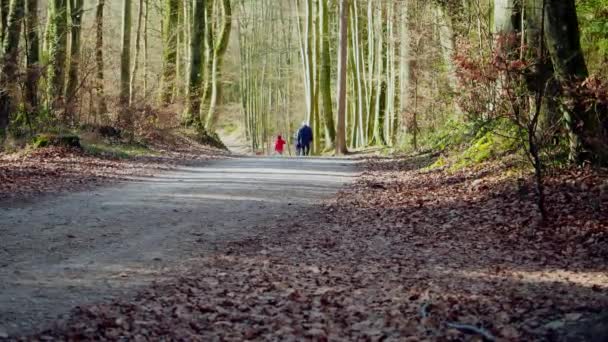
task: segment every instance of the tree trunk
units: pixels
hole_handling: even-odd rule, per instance
[[[21,26],[25,11],[25,5],[24,0],[12,0],[6,26],[5,40],[3,41],[0,71],[0,142],[3,141],[6,135],[6,128],[8,127],[10,114],[13,109],[13,97],[15,94],[15,89],[12,89],[16,83],[15,80],[18,68],[18,54],[21,30]]]
[[[337,154],[347,154],[346,139],[346,88],[347,84],[346,80],[348,32],[348,11],[349,7],[348,0],[340,0],[340,33],[339,44],[338,67],[338,117],[336,141],[335,145]]]
[[[0,0],[0,45],[2,45],[4,41],[7,28],[8,24],[8,20],[9,10],[10,0]]]
[[[67,47],[67,0],[50,0],[49,7],[47,51],[48,57],[47,98],[51,108],[56,111],[60,109],[63,105],[63,93],[65,85],[65,71]]]
[[[545,7],[545,38],[557,78],[562,86],[567,86],[570,81],[581,81],[589,76],[580,42],[580,35],[575,3],[574,0],[546,0]],[[574,108],[564,111],[564,117],[570,140],[570,159],[574,162],[581,163],[587,160],[606,158],[606,138],[602,133],[601,123],[606,121],[606,114],[599,118],[593,111],[576,99],[572,99],[574,103]]]
[[[175,103],[177,99],[183,95],[185,74],[184,71],[184,52],[183,48],[185,44],[188,44],[184,41],[185,37],[185,28],[183,4],[183,0],[178,0],[178,5],[177,9],[178,17],[176,29],[177,38],[176,49],[175,78],[173,90],[172,95],[171,103]]]
[[[25,89],[25,99],[26,111],[30,117],[34,114],[38,112],[39,108],[38,91],[38,83],[41,71],[40,62],[40,50],[39,45],[40,43],[38,29],[39,22],[38,19],[38,0],[27,0],[27,15],[25,23],[27,37],[26,41],[27,43],[27,77]]]
[[[66,91],[66,118],[71,125],[75,124],[75,114],[79,84],[79,70],[81,50],[81,41],[83,6],[83,0],[69,0],[69,6],[71,21],[71,34],[70,61],[68,75],[68,79]]]
[[[120,68],[121,72],[120,92],[120,97],[119,99],[121,107],[121,113],[125,116],[129,103],[130,80],[131,54],[131,38],[132,16],[132,0],[123,0],[122,36],[121,41],[121,63]],[[121,121],[128,123],[130,119],[122,116]]]
[[[165,0],[164,17],[164,21],[163,40],[164,44],[163,49],[163,68],[160,92],[160,99],[161,105],[166,105],[170,104],[175,86],[177,55],[177,25],[179,17],[179,0]]]
[[[314,154],[320,154],[320,145],[321,139],[320,128],[320,119],[321,119],[319,102],[320,84],[320,38],[321,40],[320,31],[320,9],[317,1],[316,11],[314,11],[313,26],[313,57],[312,64],[314,77],[313,100],[313,118],[311,127],[313,130],[313,145],[312,150]]]
[[[143,60],[144,58],[143,65],[143,92],[146,99],[148,95],[148,51],[149,53],[148,46],[148,34],[149,12],[149,0],[145,0],[145,7],[144,24],[143,41],[144,55]]]
[[[186,120],[190,122],[195,121],[200,122],[199,114],[201,102],[202,70],[202,58],[205,29],[205,13],[206,5],[205,0],[193,0],[193,19],[191,25],[190,54],[190,63],[188,83],[188,88],[186,112]]]
[[[306,27],[304,40],[305,44],[305,55],[306,81],[306,87],[307,93],[306,97],[307,101],[307,110],[306,121],[311,125],[314,114],[314,106],[313,102],[314,92],[314,79],[313,56],[313,50],[312,46],[313,42],[313,0],[306,0]]]
[[[520,30],[521,25],[521,20],[519,4],[519,0],[494,0],[494,34],[500,34],[509,33]]]
[[[356,145],[364,146],[368,143],[367,128],[367,124],[369,112],[368,110],[369,106],[368,98],[372,93],[367,87],[366,78],[366,71],[364,59],[364,53],[362,48],[363,42],[361,39],[360,31],[359,12],[357,3],[355,0],[350,8],[353,12],[351,19],[351,42],[352,50],[349,56],[352,56],[350,64],[352,66],[354,75],[353,83],[354,87],[354,98],[356,102],[353,106],[357,113],[352,118],[358,121],[353,121],[354,133],[351,145],[358,146]]]
[[[214,49],[213,54],[211,81],[211,95],[208,114],[207,115],[206,128],[211,131],[215,131],[219,115],[217,107],[221,94],[220,74],[224,56],[227,50],[232,24],[232,12],[230,0],[222,0],[223,21],[217,44]]]
[[[129,106],[133,103],[135,95],[135,83],[139,66],[139,62],[141,50],[142,23],[144,18],[144,0],[139,0],[138,22],[137,26],[135,48],[135,54],[133,63],[133,67],[131,73],[130,85],[129,96]]]
[[[377,42],[377,54],[376,59],[378,64],[377,71],[377,86],[374,121],[373,124],[373,139],[375,144],[384,146],[386,143],[383,132],[386,109],[386,101],[387,81],[385,77],[385,72],[387,64],[386,41],[386,29],[385,12],[383,8],[384,4],[380,4],[377,8],[376,32]]]
[[[448,84],[452,93],[456,92],[458,86],[458,82],[456,68],[453,57],[454,57],[456,43],[456,38],[454,30],[454,20],[451,15],[452,13],[447,12],[444,6],[437,6],[437,15],[440,22],[439,33],[439,37],[443,60],[447,68],[447,72]],[[453,109],[458,114],[462,113],[461,109],[455,101],[453,101]]]
[[[95,84],[97,100],[97,115],[105,115],[107,112],[107,106],[105,98],[104,85],[104,63],[103,50],[104,46],[103,39],[103,28],[104,10],[105,0],[98,0],[97,3],[95,15],[95,23],[96,37],[95,50],[96,72],[96,84]]]
[[[214,3],[219,0],[209,0],[206,2],[205,21],[205,46],[203,66],[203,74],[204,76],[203,81],[201,109],[199,114],[201,123],[206,124],[206,119],[204,115],[208,114],[209,108],[209,103],[211,96],[211,87],[213,64],[213,56],[215,36],[214,24],[216,21],[214,10]]]
[[[329,18],[328,11],[327,0],[319,0],[321,3],[321,13],[320,17],[321,23],[321,37],[322,41],[321,48],[321,62],[322,64],[320,80],[320,86],[323,102],[323,108],[325,128],[326,146],[327,148],[331,148],[335,140],[336,136],[335,122],[333,116],[333,108],[331,90],[331,69],[330,46]]]
[[[538,133],[538,138],[549,137],[555,137],[556,130],[559,125],[559,107],[557,101],[559,93],[558,85],[553,76],[554,72],[552,64],[547,51],[544,38],[543,19],[544,12],[543,9],[546,0],[526,0],[524,5],[525,27],[525,43],[529,49],[528,57],[536,61],[538,65],[537,70],[534,77],[528,77],[528,87],[531,92],[543,91],[542,102],[542,107],[540,110]],[[531,115],[536,112],[536,95],[534,96],[529,96],[530,110]]]
[[[410,45],[411,41],[409,26],[410,17],[409,8],[409,4],[405,4],[402,8],[401,17],[404,22],[399,25],[400,27],[399,34],[401,38],[399,44],[399,99],[400,97],[399,106],[399,110],[398,117],[407,124],[407,118],[405,117],[408,111],[408,107],[411,103],[409,94],[411,85],[410,80],[410,59],[411,49]],[[396,125],[401,125],[398,121]]]

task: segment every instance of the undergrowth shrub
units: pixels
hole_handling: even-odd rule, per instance
[[[41,148],[55,146],[81,148],[80,138],[78,135],[70,134],[61,134],[46,133],[42,134],[38,134],[33,140],[31,145],[35,148]]]

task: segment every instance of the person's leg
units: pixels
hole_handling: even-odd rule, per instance
[[[306,144],[304,148],[304,154],[305,156],[309,156],[310,154],[310,144]]]

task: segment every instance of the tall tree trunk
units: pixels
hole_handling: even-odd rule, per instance
[[[347,153],[346,138],[346,88],[347,84],[346,80],[348,32],[348,11],[349,7],[348,0],[340,0],[340,32],[339,45],[338,68],[338,116],[336,142],[335,145],[337,154],[343,154]]]
[[[511,33],[519,30],[521,26],[520,5],[519,0],[494,0],[494,30],[495,34]]]
[[[307,96],[306,94],[307,104],[307,110],[306,121],[311,125],[314,114],[314,106],[313,102],[314,92],[314,79],[313,56],[313,0],[306,0],[306,21],[304,43],[305,41],[305,54],[306,86]]]
[[[320,83],[320,38],[321,40],[320,31],[320,10],[318,1],[314,12],[313,25],[313,58],[312,63],[314,79],[313,98],[313,118],[312,122],[313,136],[314,137],[312,150],[314,154],[320,154],[320,148],[321,137],[320,130],[320,115],[319,97]]]
[[[373,124],[373,135],[375,144],[380,145],[384,145],[386,144],[383,132],[386,108],[386,99],[387,81],[385,77],[385,72],[387,64],[386,42],[385,13],[384,8],[385,4],[380,4],[377,8],[376,32],[377,42],[377,55],[376,59],[378,64],[376,77],[378,77],[377,86],[374,121]]]
[[[168,105],[171,101],[175,86],[176,74],[177,52],[177,29],[178,31],[177,25],[179,17],[179,0],[165,0],[164,15],[163,42],[164,42],[163,51],[163,68],[160,92],[160,99],[161,105]]]
[[[321,50],[321,62],[322,64],[320,80],[320,85],[323,102],[323,108],[325,128],[326,147],[331,148],[335,140],[336,134],[335,124],[333,116],[333,108],[331,90],[331,69],[330,46],[330,37],[331,33],[329,29],[329,18],[327,2],[329,0],[319,0],[321,3],[321,13],[320,17],[321,23],[321,35],[322,39]]]
[[[3,44],[8,24],[8,21],[10,0],[0,0],[0,45]]]
[[[394,146],[397,129],[396,125],[398,124],[397,116],[399,105],[399,97],[398,93],[400,81],[399,76],[399,67],[398,50],[399,46],[398,39],[398,16],[401,5],[402,4],[394,3],[389,6],[390,13],[389,18],[389,57],[387,75],[389,86],[387,97],[389,101],[389,119],[386,126],[386,135],[387,142],[390,146]]]
[[[40,42],[38,28],[39,23],[38,18],[38,0],[27,0],[27,14],[25,23],[27,38],[26,40],[27,44],[27,77],[25,89],[25,97],[26,111],[30,117],[34,114],[38,112],[39,107],[38,92],[38,84],[41,72],[40,59]]]
[[[202,70],[202,58],[205,30],[205,15],[206,5],[205,0],[193,0],[193,19],[191,23],[190,56],[190,63],[188,83],[188,88],[186,112],[185,119],[190,122],[198,121],[200,124],[200,119],[199,115],[201,102]]]
[[[129,126],[131,120],[126,116],[129,116],[128,111],[129,102],[130,82],[131,54],[131,41],[132,19],[132,0],[123,0],[122,36],[121,41],[121,48],[120,81],[120,98],[119,98],[121,109],[121,116],[120,121],[121,121]]]
[[[9,122],[10,114],[13,108],[13,97],[15,94],[15,89],[12,89],[16,83],[15,79],[18,68],[18,54],[22,20],[25,12],[25,5],[24,0],[12,0],[10,4],[10,9],[7,21],[5,39],[3,43],[0,68],[0,142],[4,139]]]
[[[187,96],[188,92],[189,72],[189,68],[191,64],[190,60],[191,54],[190,50],[192,21],[196,20],[192,16],[192,10],[193,0],[182,0],[182,9],[184,33],[182,48],[183,60],[183,71],[181,76],[182,80],[182,87],[181,85],[182,97],[185,99]]]
[[[353,127],[357,127],[353,131],[358,135],[354,135],[351,144],[363,146],[367,145],[368,141],[367,130],[369,98],[373,92],[368,87],[363,48],[364,42],[360,33],[362,31],[358,16],[359,12],[357,2],[353,0],[351,8],[353,14],[350,21],[352,29],[351,32],[351,46],[353,51],[349,54],[352,56],[350,64],[353,69],[354,77],[353,84],[355,88],[354,98],[356,102],[353,106],[357,114],[353,116],[358,122],[353,122]]]
[[[205,44],[203,66],[203,76],[204,74],[202,95],[201,110],[199,114],[201,123],[206,124],[206,119],[204,116],[209,112],[209,104],[211,96],[211,87],[213,64],[213,58],[215,35],[214,24],[217,20],[214,9],[214,5],[217,0],[206,0],[205,21]]]
[[[135,83],[139,66],[139,62],[141,51],[141,42],[142,28],[142,24],[144,17],[144,0],[139,0],[138,22],[136,34],[135,53],[131,75],[130,83],[129,98],[129,106],[133,103],[135,95]]]
[[[48,32],[47,33],[48,38],[47,43],[48,64],[47,91],[47,100],[54,111],[59,110],[64,104],[63,93],[65,85],[65,72],[67,48],[67,13],[67,0],[50,0],[49,5]]]
[[[400,103],[398,117],[407,124],[407,118],[405,117],[408,111],[408,107],[412,104],[409,97],[411,84],[410,83],[410,71],[411,49],[410,43],[411,43],[410,33],[409,29],[410,27],[409,23],[410,19],[409,3],[406,3],[402,8],[401,15],[402,23],[398,26],[400,26],[399,34],[401,38],[399,44],[399,93]]]
[[[213,56],[211,80],[211,95],[206,125],[207,129],[211,131],[215,130],[219,116],[217,109],[217,105],[221,96],[220,74],[224,56],[227,50],[229,41],[232,24],[232,12],[230,0],[222,0],[222,9],[223,13],[222,28],[220,32],[218,40],[213,52]]]
[[[545,47],[543,23],[544,19],[544,5],[547,0],[525,0],[523,10],[525,22],[524,34],[525,42],[529,52],[527,57],[535,61],[538,66],[534,77],[528,77],[528,89],[536,95],[529,96],[530,114],[533,115],[536,110],[537,94],[543,87],[542,106],[540,112],[538,132],[538,137],[541,138],[545,136],[555,137],[556,130],[559,125],[559,119],[560,113],[557,99],[559,94],[558,84],[553,77],[554,72],[552,64]]]
[[[570,81],[581,81],[588,76],[588,72],[580,42],[580,35],[578,21],[576,14],[576,6],[574,0],[546,0],[545,7],[545,38],[557,79],[563,86],[567,86]],[[570,157],[572,161],[580,163],[590,159],[601,159],[605,161],[607,156],[606,147],[606,138],[602,132],[602,122],[606,122],[606,113],[599,117],[578,99],[572,99],[575,105],[573,109],[564,111],[564,117],[570,140]]]
[[[185,62],[183,46],[186,45],[185,38],[184,13],[183,6],[184,8],[183,0],[178,0],[178,9],[177,7],[178,17],[176,31],[177,36],[176,51],[175,76],[174,87],[173,89],[171,102],[175,103],[177,99],[183,95],[184,85],[185,74],[184,71],[184,60]]]
[[[103,30],[104,10],[105,0],[98,0],[97,2],[95,16],[95,27],[96,35],[95,50],[96,72],[96,83],[95,83],[97,102],[97,115],[105,115],[107,112],[107,106],[105,98],[104,83],[104,62],[103,51],[104,45],[103,41],[104,37]]]
[[[83,6],[83,0],[69,0],[69,8],[71,20],[71,34],[70,57],[70,61],[68,75],[68,80],[66,90],[66,118],[71,125],[75,124],[75,114],[79,84],[79,70],[81,50],[81,41]]]
[[[143,43],[144,55],[143,60],[144,58],[143,65],[143,92],[146,99],[148,95],[148,51],[149,53],[148,46],[148,34],[149,12],[149,0],[145,0],[145,9],[144,22]]]
[[[348,133],[350,123],[350,134],[347,134],[347,146],[354,149],[365,144],[363,140],[363,136],[361,126],[363,125],[362,114],[362,103],[366,103],[363,97],[362,86],[360,71],[357,66],[360,61],[358,56],[360,51],[359,46],[358,34],[357,15],[354,14],[350,16],[349,23],[352,28],[349,41],[348,50],[347,74],[352,76],[347,82],[347,110],[345,127]],[[350,9],[353,13],[357,13],[357,9],[356,2],[351,2]]]
[[[437,15],[439,20],[439,38],[443,59],[447,69],[448,84],[451,92],[455,92],[457,90],[458,84],[456,69],[453,58],[455,53],[456,37],[454,30],[454,20],[452,16],[453,14],[447,11],[444,6],[436,6]],[[462,113],[461,109],[455,101],[453,101],[453,109],[458,114]]]

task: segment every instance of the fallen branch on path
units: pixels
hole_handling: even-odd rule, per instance
[[[481,336],[482,336],[484,341],[496,341],[496,338],[488,331],[478,327],[471,325],[451,322],[447,322],[446,325],[450,328],[458,330],[465,333],[469,333],[477,334]]]

